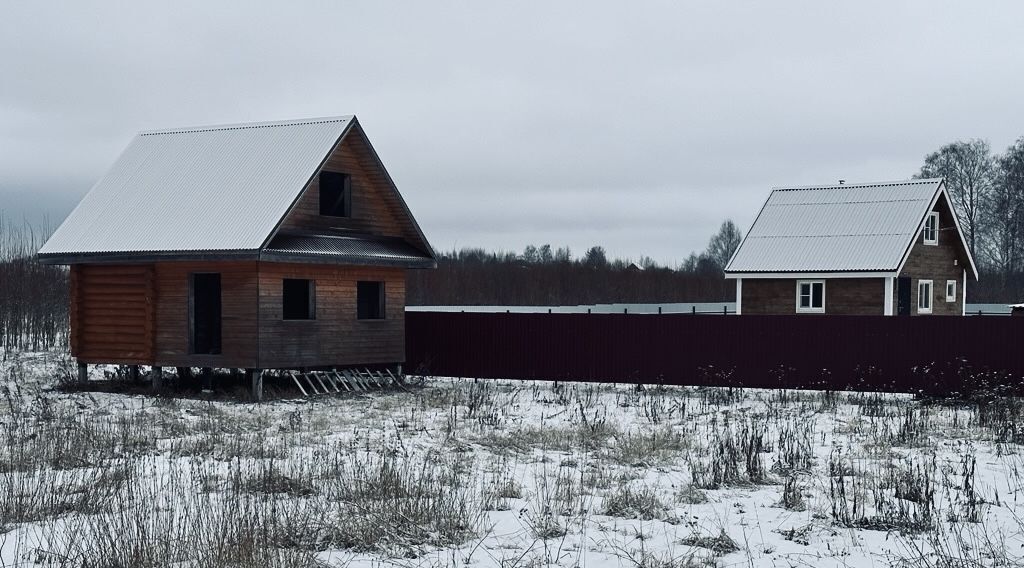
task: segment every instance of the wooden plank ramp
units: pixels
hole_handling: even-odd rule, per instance
[[[304,397],[322,396],[346,392],[353,392],[357,393],[373,390],[380,390],[404,385],[404,376],[389,369],[379,370],[372,370],[368,368],[350,368],[346,369],[325,371],[291,371],[287,372]]]

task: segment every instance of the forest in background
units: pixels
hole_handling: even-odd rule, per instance
[[[65,267],[44,265],[36,261],[35,255],[52,231],[47,227],[37,227],[26,222],[14,224],[0,214],[0,347],[30,350],[46,350],[65,343],[68,326],[68,271]],[[2,357],[8,356],[5,350]]]
[[[476,248],[438,253],[438,268],[434,270],[411,270],[407,277],[407,304],[412,305],[572,305],[602,303],[649,303],[734,301],[735,283],[724,279],[722,269],[740,243],[741,233],[732,221],[726,221],[712,238],[707,250],[700,254],[693,253],[676,267],[660,266],[647,256],[636,259],[608,259],[604,247],[593,246],[577,259],[567,247],[553,249],[549,244],[527,246],[521,254],[510,252],[491,252]]]

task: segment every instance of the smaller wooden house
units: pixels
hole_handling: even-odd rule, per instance
[[[251,376],[255,397],[260,397],[263,369],[312,369],[400,365],[404,360],[405,270],[437,266],[433,251],[354,115],[328,118],[162,130],[140,133],[39,251],[41,262],[70,265],[71,352],[81,366],[103,363],[152,366],[157,380],[163,367],[246,369]]]
[[[942,179],[922,179],[892,182],[776,188],[770,194],[745,238],[725,269],[725,277],[736,281],[737,314],[924,315],[964,315],[967,285],[979,276]]]

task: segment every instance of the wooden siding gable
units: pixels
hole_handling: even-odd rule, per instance
[[[430,257],[434,256],[433,251],[359,124],[353,120],[353,125],[338,142],[296,199],[291,208],[264,244],[264,249],[277,234],[357,235],[368,235],[401,238]],[[349,174],[351,182],[351,208],[349,217],[320,216],[319,179],[321,172],[337,172]]]
[[[917,284],[921,280],[932,280],[932,315],[962,315],[964,301],[963,278],[964,271],[971,272],[966,244],[959,239],[955,230],[956,220],[949,200],[943,195],[929,212],[939,212],[939,220],[937,244],[924,244],[923,232],[919,231],[902,265],[898,276],[911,278],[911,314],[917,314],[919,289]],[[945,299],[945,285],[948,280],[956,281],[956,301],[948,303]]]
[[[958,219],[952,208],[952,202],[945,187],[944,180],[935,194],[932,202],[922,216],[916,231],[904,254],[903,258],[896,272],[901,275],[905,270],[908,262],[917,247],[923,245],[923,234],[922,230],[931,212],[940,212],[939,235],[940,245],[952,238],[956,249],[956,257],[960,264],[962,269],[967,270],[974,280],[978,280],[978,271]],[[943,234],[944,226],[947,232]],[[950,227],[956,231],[949,231]]]

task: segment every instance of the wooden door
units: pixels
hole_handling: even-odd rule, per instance
[[[897,280],[897,299],[898,297],[897,315],[911,315],[911,303],[912,299],[911,288],[911,278],[907,277],[899,277]]]
[[[191,309],[190,319],[192,324],[191,334],[192,354],[221,354],[221,346],[222,312],[221,307],[221,273],[192,273],[190,305]]]

